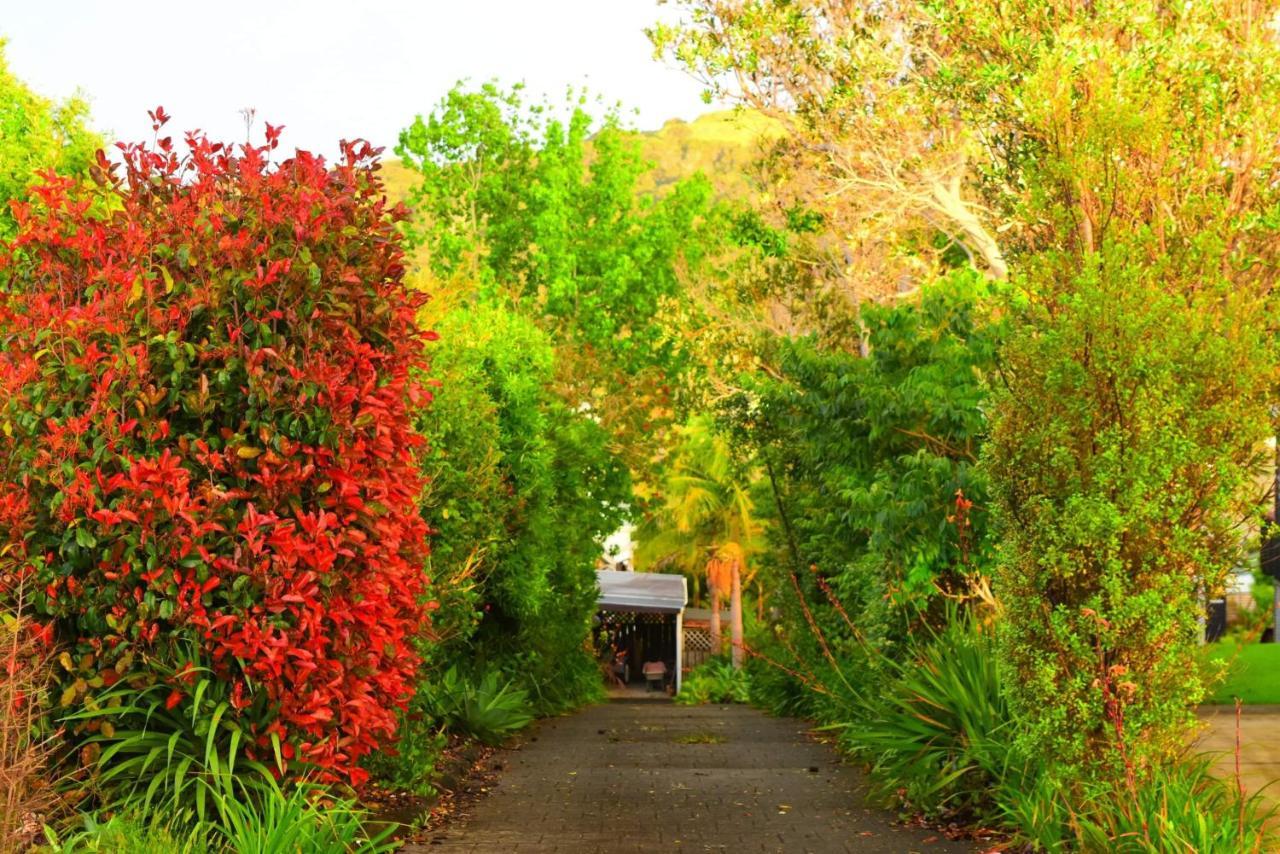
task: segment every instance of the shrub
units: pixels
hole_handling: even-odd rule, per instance
[[[533,716],[527,693],[504,680],[497,671],[489,670],[479,677],[462,675],[456,667],[451,667],[440,679],[430,686],[425,702],[436,718],[450,728],[488,745],[497,745],[532,722]]]
[[[409,404],[427,399],[410,374],[423,354],[414,300],[405,289],[395,210],[388,210],[376,170],[376,149],[347,142],[334,166],[304,151],[273,167],[280,129],[267,126],[267,145],[237,149],[188,134],[184,156],[164,137],[154,147],[122,145],[122,165],[98,158],[100,185],[93,194],[60,177],[34,189],[35,201],[15,207],[20,232],[0,262],[0,461],[0,573],[27,578],[34,591],[33,615],[53,629],[73,665],[58,672],[61,707],[89,709],[101,689],[147,676],[143,666],[165,664],[179,670],[188,645],[197,646],[216,680],[230,686],[228,717],[243,725],[258,755],[278,736],[285,756],[359,781],[357,759],[390,738],[410,691],[417,658],[407,640],[425,620],[419,597],[426,549]],[[188,685],[170,681],[169,707],[193,702]],[[168,117],[154,112],[157,132]]]
[[[812,690],[795,677],[780,668],[773,666],[754,656],[750,656],[743,668],[749,685],[749,699],[751,703],[775,715],[797,717],[815,717],[814,708],[816,697]],[[768,648],[767,653],[778,654],[779,650]],[[750,644],[753,650],[759,654],[756,644]]]
[[[915,810],[931,816],[944,812],[982,819],[992,812],[992,787],[1012,775],[1020,779],[1027,762],[1016,754],[1017,727],[1006,701],[995,651],[994,632],[971,617],[953,614],[947,626],[931,638],[917,645],[914,654],[901,662],[886,660],[892,678],[881,691],[864,695],[865,720],[839,726],[842,744],[872,763],[872,778],[881,797],[900,801]]]
[[[735,669],[730,661],[724,658],[713,658],[696,668],[682,681],[681,690],[675,699],[678,703],[688,705],[698,705],[712,703],[748,703],[751,692],[746,669]]]
[[[821,349],[812,338],[780,344],[780,378],[754,381],[755,400],[745,399],[736,417],[760,449],[769,474],[768,493],[757,503],[762,513],[775,513],[773,586],[781,590],[784,623],[803,635],[811,630],[788,591],[794,572],[815,618],[834,642],[852,634],[818,583],[825,582],[869,642],[892,649],[904,641],[924,615],[942,625],[939,591],[965,592],[971,577],[989,571],[991,545],[985,474],[976,463],[987,432],[985,381],[1002,328],[990,320],[991,290],[973,271],[958,270],[922,288],[919,299],[863,308],[862,321],[870,350],[867,356]]]
[[[362,763],[374,779],[388,786],[428,798],[438,795],[435,770],[448,743],[448,737],[442,725],[431,716],[421,711],[424,689],[420,686],[409,711],[404,713],[394,750],[386,750],[368,754]]]
[[[1132,751],[1126,760],[1139,766],[1176,753],[1205,689],[1195,662],[1200,638],[1201,591],[1220,587],[1238,549],[1235,529],[1252,501],[1252,474],[1267,426],[1266,334],[1249,319],[1248,300],[1222,297],[1228,290],[1198,290],[1193,296],[1165,290],[1175,271],[1146,271],[1117,249],[1059,292],[1020,316],[1020,328],[1003,357],[1011,385],[1000,394],[990,459],[1006,540],[996,581],[1008,618],[1002,628],[1002,656],[1013,673],[1009,688],[1045,755],[1105,774],[1125,774],[1109,709],[1119,712]],[[1241,374],[1237,364],[1260,366]]]
[[[419,414],[419,426],[434,447],[424,456],[424,515],[439,534],[440,547],[432,553],[432,576],[438,579],[437,638],[425,641],[437,651],[432,665],[468,659],[484,668],[497,669],[528,691],[540,713],[555,713],[593,698],[602,689],[597,666],[584,647],[596,606],[595,564],[602,538],[618,528],[630,490],[629,477],[610,446],[608,435],[589,413],[572,410],[554,392],[557,353],[549,336],[528,320],[503,309],[480,305],[458,310],[439,321],[446,347],[441,347],[431,366],[445,386],[431,408]],[[422,675],[428,686],[444,667],[436,667]]]

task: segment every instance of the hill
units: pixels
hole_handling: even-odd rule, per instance
[[[750,165],[760,154],[762,141],[778,136],[781,132],[776,123],[756,113],[729,110],[708,113],[690,122],[677,119],[668,120],[659,130],[633,132],[639,137],[643,155],[654,164],[654,168],[640,179],[640,190],[660,192],[666,187],[698,171],[705,173],[721,193],[728,195],[743,195],[751,191],[751,186],[747,176]],[[390,158],[383,162],[383,175],[389,198],[399,200],[406,199],[417,175],[397,159]]]
[[[654,165],[654,169],[642,178],[642,189],[658,190],[698,171],[707,175],[721,192],[727,195],[742,195],[750,192],[749,168],[761,153],[763,143],[782,134],[777,123],[757,113],[733,110],[708,113],[689,123],[678,119],[668,120],[659,131],[639,132],[643,153]]]

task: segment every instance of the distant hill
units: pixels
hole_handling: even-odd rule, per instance
[[[641,191],[658,191],[698,171],[705,173],[720,192],[729,195],[743,195],[751,191],[746,174],[749,166],[760,153],[761,140],[780,135],[778,124],[756,113],[730,110],[708,113],[690,122],[672,118],[656,131],[637,131],[644,156],[654,163],[654,168],[641,179]],[[390,199],[405,200],[417,174],[396,158],[384,160],[382,176]]]
[[[382,169],[381,176],[386,188],[388,198],[395,201],[402,201],[407,200],[411,187],[418,181],[418,173],[405,165],[399,158],[387,158],[382,161]]]
[[[729,110],[709,113],[689,122],[677,119],[670,120],[658,131],[640,132],[643,154],[654,163],[654,168],[642,181],[642,189],[660,189],[698,171],[707,175],[721,192],[727,195],[743,195],[751,190],[746,172],[762,151],[761,144],[782,134],[777,123],[755,112]]]

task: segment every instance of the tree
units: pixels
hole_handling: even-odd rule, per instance
[[[846,641],[849,627],[829,606],[818,582],[828,585],[867,642],[886,655],[897,656],[912,630],[945,617],[944,598],[963,597],[992,570],[993,554],[987,479],[979,461],[987,434],[987,388],[1002,330],[991,316],[999,304],[997,293],[973,270],[960,270],[923,288],[918,302],[866,306],[862,312],[868,356],[821,349],[813,337],[775,343],[777,375],[752,377],[743,394],[727,405],[725,415],[767,469],[771,483],[759,503],[776,556],[769,566],[774,588],[787,589],[794,574],[828,636]],[[786,620],[804,631],[804,614],[789,613]]]
[[[857,332],[856,317],[864,302],[908,294],[952,265],[950,254],[961,254],[997,279],[1007,275],[1008,263],[995,236],[999,225],[978,202],[974,186],[983,154],[977,129],[958,119],[949,102],[939,97],[930,77],[953,47],[938,39],[928,2],[851,3],[842,0],[678,0],[688,17],[679,25],[660,24],[648,31],[657,55],[675,60],[705,85],[708,98],[728,99],[767,116],[787,130],[766,160],[772,224],[791,227],[806,221],[813,234],[805,254],[816,275],[808,299],[854,321],[836,324],[835,333]],[[828,344],[857,348],[857,340],[827,337]],[[809,329],[824,332],[831,319]]]
[[[4,41],[0,39],[0,239],[11,238],[17,228],[8,202],[26,198],[31,187],[42,180],[39,174],[52,170],[63,176],[85,176],[93,163],[95,151],[103,145],[100,137],[85,127],[89,106],[79,97],[56,104],[34,93],[9,71],[3,55]]]
[[[615,110],[594,122],[580,96],[563,109],[525,103],[518,88],[505,93],[489,83],[474,92],[457,86],[428,117],[419,116],[402,134],[397,151],[422,177],[408,199],[417,214],[408,234],[425,251],[432,276],[469,283],[467,299],[514,308],[547,332],[556,351],[557,388],[570,407],[589,406],[635,472],[645,472],[673,415],[671,379],[679,370],[680,352],[658,317],[665,303],[681,298],[683,280],[702,264],[713,218],[711,183],[699,176],[673,184],[660,194],[640,193],[639,178],[651,167],[641,158],[639,140],[625,132]]]
[[[423,514],[437,534],[431,562],[440,608],[433,623],[448,634],[429,643],[442,665],[464,660],[503,671],[539,697],[542,712],[561,711],[589,698],[600,682],[597,668],[583,650],[596,608],[595,564],[603,539],[621,523],[630,491],[626,470],[608,448],[606,433],[588,414],[571,410],[554,392],[554,352],[547,334],[528,319],[499,307],[473,306],[453,311],[435,324],[442,337],[435,349],[431,373],[444,384],[432,407],[418,414],[418,425],[433,447],[424,460]]]
[[[1213,2],[1179,7],[1130,0],[1062,10],[1052,20],[1029,8],[997,23],[995,8],[976,2],[941,17],[946,33],[987,58],[988,75],[964,78],[956,90],[979,120],[1005,126],[1004,186],[1026,188],[1007,204],[1021,206],[1011,335],[1001,353],[988,458],[1003,542],[996,581],[1007,610],[1001,641],[1016,709],[1031,722],[1032,735],[1047,753],[1085,772],[1121,778],[1179,751],[1204,688],[1196,657],[1203,597],[1220,589],[1238,556],[1242,522],[1253,514],[1261,493],[1255,481],[1277,381],[1272,292],[1280,257],[1277,229],[1280,55],[1270,23],[1252,7]],[[1005,27],[1020,33],[1017,45],[1000,40]]]
[[[703,415],[692,418],[679,430],[680,440],[664,473],[660,507],[645,524],[640,535],[641,560],[655,564],[673,563],[688,571],[706,573],[712,614],[712,647],[721,650],[720,600],[727,592],[731,599],[732,656],[735,667],[741,665],[743,650],[742,576],[747,572],[747,557],[756,547],[760,530],[750,493],[751,475],[734,456],[726,438],[717,431],[713,418]]]

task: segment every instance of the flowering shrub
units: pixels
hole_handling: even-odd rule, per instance
[[[15,212],[19,232],[0,263],[0,573],[28,578],[37,617],[63,647],[56,700],[68,709],[95,708],[95,693],[122,681],[141,686],[197,649],[218,680],[231,685],[231,704],[264,750],[278,738],[283,757],[360,779],[355,761],[392,734],[411,689],[416,658],[408,639],[425,617],[420,599],[427,548],[409,407],[430,399],[412,378],[424,348],[413,319],[419,303],[402,285],[403,259],[395,223],[376,173],[375,148],[346,142],[335,165],[305,151],[273,166],[280,129],[267,125],[265,145],[232,148],[189,133],[183,155],[168,137],[151,146],[121,145],[121,165],[99,154],[91,192],[51,174]],[[169,708],[195,700],[181,677],[170,686]],[[152,114],[157,132],[168,118],[160,108]]]

